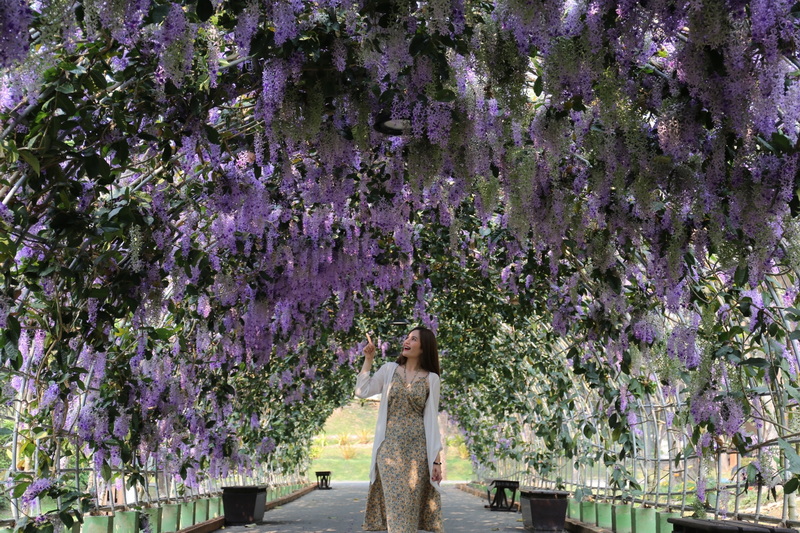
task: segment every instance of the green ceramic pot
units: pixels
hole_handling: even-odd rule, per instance
[[[656,533],[656,510],[653,508],[638,507],[633,509],[631,523],[632,533]]]
[[[209,499],[207,498],[196,500],[195,505],[195,525],[206,521],[209,519]]]
[[[592,501],[585,501],[580,503],[580,521],[584,523],[595,525],[596,523],[596,502]]]
[[[596,525],[601,528],[610,530],[613,528],[612,511],[612,507],[613,507],[611,503],[606,503],[598,502],[596,505]]]
[[[185,502],[180,504],[181,508],[180,519],[180,529],[184,529],[190,527],[195,524],[195,520],[194,522],[196,502],[194,500],[189,502]]]
[[[580,520],[580,502],[571,497],[568,501],[568,517],[573,519]]]
[[[113,533],[114,529],[113,530],[114,516],[84,516],[84,520],[82,528],[82,533]]]
[[[656,525],[656,533],[673,533],[673,524],[669,523],[668,520],[670,518],[680,518],[682,513],[676,512],[672,512],[660,511],[657,512]]]
[[[209,499],[209,519],[218,518],[221,514],[221,497],[213,497]]]
[[[161,533],[162,521],[162,517],[163,509],[160,507],[153,507],[142,510],[142,514],[148,522],[150,529],[152,533]]]
[[[615,533],[632,533],[631,506],[626,504],[619,504],[617,505],[613,505],[612,510],[612,528]]]
[[[114,515],[113,528],[114,533],[138,533],[139,529],[139,511],[132,510],[134,511],[116,511]]]
[[[177,531],[180,527],[180,520],[181,508],[180,504],[166,504],[162,506],[161,533],[169,533]]]

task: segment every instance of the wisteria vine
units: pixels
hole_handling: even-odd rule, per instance
[[[747,367],[772,384],[798,371],[795,320],[797,245],[800,21],[792,1],[615,2],[608,0],[553,2],[452,0],[404,1],[339,0],[245,1],[0,0],[0,258],[4,274],[0,297],[3,398],[16,412],[19,429],[46,424],[92,458],[94,468],[143,464],[155,457],[165,470],[191,480],[203,475],[219,477],[268,457],[292,465],[304,462],[307,452],[288,443],[309,436],[333,408],[348,399],[353,364],[364,329],[387,330],[385,317],[403,315],[438,329],[452,360],[443,364],[452,377],[486,391],[469,400],[444,392],[444,404],[472,434],[476,459],[487,459],[485,430],[471,416],[498,382],[526,386],[510,364],[486,381],[470,371],[477,353],[503,344],[510,327],[541,345],[549,360],[529,367],[545,376],[559,363],[593,384],[621,429],[636,426],[628,397],[648,388],[628,385],[653,368],[634,362],[652,353],[669,394],[688,394],[693,422],[746,448],[740,420],[751,406],[742,384],[727,373],[766,345],[770,355]],[[52,439],[37,456],[52,458],[17,475],[20,496],[51,468],[56,446]],[[403,135],[383,134],[375,124],[392,118]],[[554,385],[553,402],[567,393],[566,385]],[[767,286],[782,291],[763,298]]]

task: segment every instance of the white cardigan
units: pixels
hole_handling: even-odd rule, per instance
[[[388,406],[388,399],[392,384],[392,379],[398,364],[390,362],[383,365],[374,375],[370,376],[369,372],[358,373],[355,395],[360,398],[368,398],[379,393],[383,395],[380,403],[373,447],[370,474],[370,484],[376,480],[376,463],[378,450],[385,437]],[[433,462],[442,448],[438,419],[438,412],[440,393],[440,379],[438,373],[428,372],[429,395],[425,405],[423,418],[425,431],[429,473],[429,480],[432,476]],[[437,491],[441,492],[439,485],[431,480],[431,484]]]

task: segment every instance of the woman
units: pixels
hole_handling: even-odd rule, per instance
[[[438,410],[440,387],[438,350],[435,336],[432,331],[418,326],[410,332],[403,344],[402,352],[395,362],[385,363],[373,376],[369,376],[376,349],[370,337],[363,351],[365,360],[357,379],[356,396],[362,398],[382,393],[373,448],[366,513],[363,529],[369,531],[387,531],[391,533],[416,533],[419,529],[439,533],[443,532],[439,483],[442,479],[440,453],[442,449],[438,421]]]

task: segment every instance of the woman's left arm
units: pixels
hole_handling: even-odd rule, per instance
[[[430,398],[433,421],[433,449],[436,453],[432,470],[432,480],[439,483],[442,479],[441,462],[441,449],[442,451],[441,439],[438,421],[440,392],[440,377],[434,373],[430,388]]]

